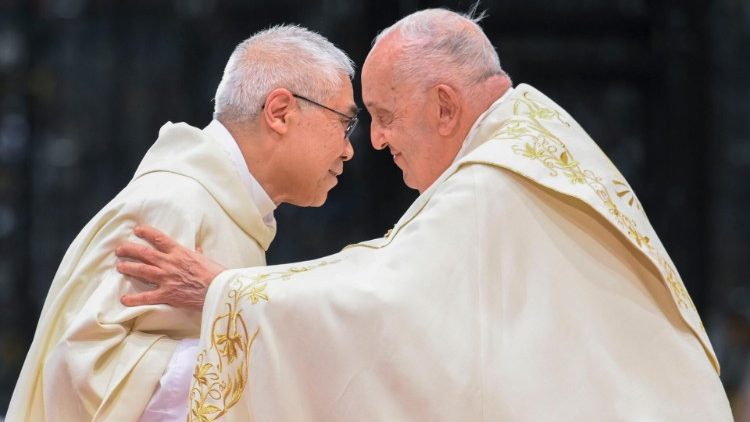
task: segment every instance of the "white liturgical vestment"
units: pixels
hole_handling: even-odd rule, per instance
[[[191,249],[200,244],[205,254],[229,267],[265,265],[265,251],[274,237],[276,228],[274,218],[264,220],[259,207],[230,156],[210,133],[187,125],[169,123],[161,128],[159,138],[145,156],[132,181],[88,223],[69,248],[51,285],[32,344],[16,386],[6,418],[8,422],[58,421],[63,422],[98,421],[137,421],[152,397],[179,341],[199,336],[200,312],[176,309],[166,305],[126,307],[120,303],[120,296],[147,290],[148,286],[116,272],[114,248],[126,239],[134,240],[132,230],[138,224],[154,225]]]
[[[421,195],[385,237],[354,245],[334,255],[304,263],[226,271],[212,282],[204,308],[198,359],[190,388],[190,421],[731,421],[730,407],[719,378],[717,359],[688,293],[628,183],[578,124],[563,109],[529,85],[521,85],[490,107],[469,132],[462,155]]]

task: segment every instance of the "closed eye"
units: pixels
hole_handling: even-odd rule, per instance
[[[381,112],[383,111],[376,113],[376,117],[377,119],[379,124],[385,126],[391,123],[393,119],[392,114],[387,112]]]

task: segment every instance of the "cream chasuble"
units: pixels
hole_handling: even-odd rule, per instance
[[[132,230],[136,224],[148,224],[159,228],[191,249],[200,244],[206,254],[228,266],[265,265],[265,252],[275,234],[275,220],[265,223],[239,173],[222,147],[205,132],[187,125],[167,123],[161,130],[159,138],[145,156],[132,181],[88,223],[69,248],[51,285],[34,338],[12,398],[6,422],[49,421],[137,421],[155,390],[179,339],[197,337],[200,330],[200,312],[175,309],[165,305],[124,307],[118,299],[123,295],[146,290],[150,287],[121,275],[115,270],[114,248],[125,239],[133,240]]]
[[[335,255],[303,263],[223,272],[211,285],[204,308],[199,356],[191,389],[189,421],[497,421],[730,421],[731,413],[719,378],[716,358],[692,302],[678,274],[627,182],[577,123],[563,109],[531,87],[522,84],[483,115],[468,136],[464,155],[421,195],[386,237],[354,245]]]

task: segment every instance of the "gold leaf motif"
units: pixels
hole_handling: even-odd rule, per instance
[[[193,382],[190,392],[190,411],[187,417],[187,422],[213,422],[221,418],[235,405],[240,401],[248,381],[251,349],[260,331],[258,327],[250,337],[246,322],[241,313],[243,301],[247,300],[252,306],[270,299],[266,291],[267,282],[288,279],[291,275],[312,270],[338,261],[322,261],[312,265],[301,267],[295,267],[282,271],[260,274],[248,280],[244,279],[235,280],[231,283],[226,302],[227,312],[217,317],[212,324],[210,348],[200,351],[193,375]]]
[[[556,116],[556,114],[553,110],[546,108],[540,108],[537,113],[539,118],[542,119],[547,120],[551,119]]]
[[[570,176],[571,183],[576,184],[581,184],[585,183],[586,179],[584,174],[580,172],[575,171],[570,173],[569,178]]]
[[[510,134],[515,137],[519,137],[524,135],[529,132],[528,131],[527,129],[519,126],[516,126],[508,128],[509,135]]]
[[[197,383],[203,385],[207,385],[209,381],[208,374],[212,367],[212,364],[207,363],[205,364],[197,364],[194,372],[193,377]]]
[[[631,189],[626,183],[615,179],[616,180],[612,180],[613,185],[615,185],[615,192],[619,198],[623,198],[627,197],[627,202],[628,206],[634,207],[643,212],[642,208]]]
[[[249,298],[252,304],[257,304],[261,300],[268,301],[268,297],[266,293],[265,294],[266,285],[265,284],[252,288],[248,295]]]
[[[219,412],[222,410],[218,407],[213,405],[207,404],[203,404],[198,410],[198,415],[202,418],[206,418],[206,416],[215,413]]]
[[[221,354],[227,358],[230,363],[238,356],[238,349],[241,349],[242,345],[242,339],[239,335],[235,334],[221,334],[216,338],[216,342],[217,348]]]
[[[520,98],[516,99],[513,108],[514,117],[503,123],[492,138],[517,142],[511,146],[512,151],[524,157],[538,161],[550,170],[550,176],[558,176],[561,172],[574,184],[584,184],[589,186],[597,195],[619,226],[623,228],[628,237],[645,253],[659,263],[667,281],[668,287],[676,298],[678,305],[695,312],[695,307],[678,275],[670,263],[653,245],[650,238],[640,232],[634,219],[620,210],[603,181],[590,170],[582,169],[579,162],[574,159],[564,142],[543,125],[540,120],[556,119],[562,124],[568,127],[572,126],[562,118],[559,111],[542,106],[530,97],[529,92],[524,92]],[[641,206],[631,189],[625,182],[618,180],[611,180],[616,197],[622,199],[627,198],[627,204],[643,213]]]

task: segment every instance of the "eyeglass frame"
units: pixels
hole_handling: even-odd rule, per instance
[[[350,116],[331,108],[317,102],[301,95],[296,94],[292,92],[292,96],[323,108],[347,119],[347,124],[345,130],[344,138],[348,139],[353,132],[357,125],[359,120],[358,115],[361,110],[357,108],[352,116]]]
[[[353,114],[354,115],[350,116],[331,108],[317,102],[301,95],[293,93],[292,94],[293,97],[306,101],[312,104],[323,108],[347,119],[347,123],[345,129],[344,138],[348,139],[353,132],[357,125],[359,121],[358,114],[362,111],[358,106]],[[261,108],[265,107],[264,103]]]
[[[329,111],[331,111],[347,119],[346,126],[344,130],[344,139],[349,139],[349,138],[359,122],[359,118],[358,114],[363,110],[358,107],[354,111],[354,115],[349,116],[341,112],[319,103],[301,95],[292,92],[292,97],[307,101],[307,102],[323,108]],[[267,106],[264,104],[259,108],[264,108]]]

